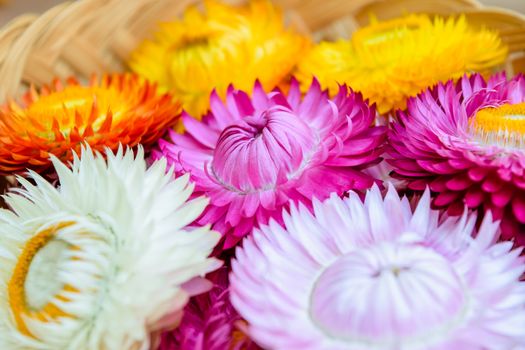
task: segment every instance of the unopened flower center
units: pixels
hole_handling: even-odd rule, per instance
[[[59,271],[60,265],[66,259],[65,254],[68,250],[75,250],[76,248],[61,240],[56,239],[55,235],[60,230],[71,225],[71,222],[64,222],[43,230],[39,232],[26,242],[19,257],[11,278],[8,283],[8,292],[9,304],[19,330],[26,335],[32,336],[26,325],[25,318],[33,318],[44,322],[63,317],[72,317],[51,301],[55,296],[63,301],[67,301],[65,294],[76,291],[70,286],[57,283],[56,275]]]
[[[475,136],[482,142],[486,144],[512,148],[518,148],[522,149],[525,145],[525,103],[507,104],[497,107],[491,107],[480,109],[471,120],[471,129]]]
[[[261,136],[265,128],[267,127],[268,123],[268,117],[267,113],[262,113],[260,116],[256,117],[248,117],[243,120],[249,128],[248,133],[251,133],[252,138],[255,139],[260,136]]]
[[[376,348],[393,348],[397,345],[414,344],[435,340],[437,342],[460,324],[465,317],[468,298],[464,290],[462,281],[448,260],[431,249],[414,244],[385,243],[353,252],[340,257],[327,267],[317,279],[311,294],[310,316],[320,329],[331,337],[355,343],[362,343],[364,349],[368,343]]]
[[[252,116],[248,116],[223,130],[216,145],[210,171],[218,182],[228,189],[242,194],[270,190],[300,175],[312,152],[315,147],[315,135],[308,125],[287,109],[279,107]]]
[[[28,107],[23,113],[27,116],[31,117],[34,124],[27,123],[28,127],[33,127],[38,129],[40,125],[44,125],[46,130],[51,129],[55,120],[60,126],[61,131],[67,133],[75,126],[92,125],[95,130],[104,122],[110,111],[111,113],[113,122],[117,122],[130,108],[129,104],[125,96],[114,88],[91,87],[77,86],[70,86],[61,91],[42,96]]]

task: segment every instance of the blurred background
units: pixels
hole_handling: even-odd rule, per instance
[[[36,13],[40,13],[53,6],[64,1],[62,0],[0,0],[0,26],[2,26],[17,15],[29,12]],[[489,5],[509,8],[525,14],[525,0],[478,0],[482,3]]]

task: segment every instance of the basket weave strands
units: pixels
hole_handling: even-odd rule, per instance
[[[39,85],[50,82],[53,78],[75,75],[81,79],[90,77],[93,73],[122,71],[126,69],[126,61],[129,54],[143,38],[150,37],[159,22],[176,18],[187,6],[202,3],[196,0],[80,0],[59,5],[40,15],[23,15],[10,22],[0,32],[0,103],[11,97],[15,97],[26,89],[29,84]],[[484,7],[473,0],[274,0],[284,10],[288,21],[301,31],[311,33],[317,39],[333,39],[339,37],[347,37],[357,28],[367,23],[372,13],[379,19],[387,19],[410,12],[449,15],[465,12],[469,21],[475,25],[499,30],[504,42],[509,45],[510,53],[506,68],[513,72],[525,71],[525,15],[506,10]],[[228,1],[235,4],[243,1]]]

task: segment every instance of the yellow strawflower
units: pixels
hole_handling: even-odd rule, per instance
[[[187,10],[181,20],[162,24],[154,39],[143,42],[132,55],[129,63],[132,70],[149,79],[158,82],[161,89],[171,92],[183,102],[183,109],[195,116],[200,116],[208,110],[210,92],[215,88],[223,98],[229,85],[233,83],[238,90],[252,89],[255,80],[259,79],[265,88],[272,89],[283,81],[295,67],[298,59],[308,46],[309,40],[284,26],[282,15],[269,1],[255,0],[244,6],[231,6],[212,1],[205,2],[205,12],[193,7]]]
[[[370,25],[355,32],[350,40],[342,40],[335,42],[323,42],[313,48],[299,65],[298,76],[304,88],[309,85],[314,74],[322,85],[333,93],[337,91],[339,83],[346,83],[376,104],[380,113],[387,113],[393,109],[405,107],[407,98],[415,95],[425,88],[438,82],[456,78],[471,72],[487,73],[496,66],[504,62],[508,49],[502,44],[498,33],[485,29],[475,29],[469,26],[464,16],[446,19],[439,17],[432,19],[426,15],[409,15],[407,16],[382,22],[373,21]]]

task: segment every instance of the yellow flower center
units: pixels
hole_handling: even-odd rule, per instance
[[[62,90],[48,95],[42,96],[26,109],[24,114],[31,117],[37,123],[46,125],[46,129],[50,128],[54,120],[58,122],[62,132],[67,132],[76,126],[80,129],[83,126],[91,125],[95,130],[105,121],[109,113],[111,113],[112,121],[117,122],[130,108],[129,102],[125,95],[114,88],[74,86],[70,86]]]
[[[525,144],[525,103],[517,104],[505,104],[496,108],[491,107],[480,109],[471,121],[471,127],[476,136],[480,137],[484,143],[497,145],[505,147],[518,148],[523,148]]]
[[[56,232],[74,223],[64,222],[41,231],[28,240],[23,248],[8,284],[8,301],[17,326],[20,331],[28,336],[32,336],[26,324],[26,318],[32,318],[43,322],[47,322],[64,317],[72,317],[49,299],[45,294],[52,294],[57,299],[64,302],[69,301],[65,294],[76,292],[73,287],[66,285],[53,285],[53,281],[43,281],[47,275],[57,272],[58,256],[59,251],[79,249],[63,241],[55,239]],[[46,256],[54,256],[53,261],[42,264],[42,258],[34,265],[40,265],[40,269],[31,270],[33,264],[47,248]],[[41,295],[34,298],[27,293],[28,282],[32,284],[32,289],[38,288],[38,293],[30,293]],[[42,287],[43,283],[49,287]]]
[[[353,44],[357,47],[369,46],[387,43],[390,45],[393,40],[398,40],[403,38],[411,31],[417,30],[425,25],[430,24],[428,18],[421,16],[410,16],[402,18],[381,22],[376,22],[364,28],[359,30],[353,34],[352,39]]]

